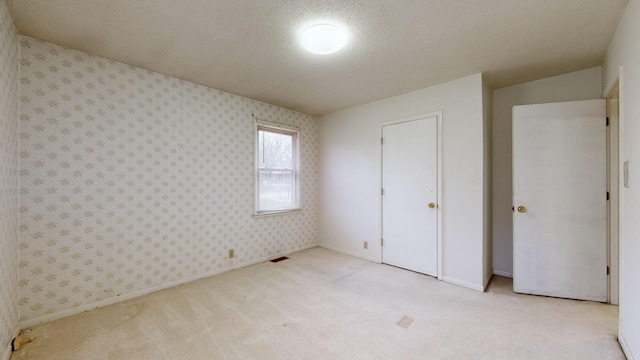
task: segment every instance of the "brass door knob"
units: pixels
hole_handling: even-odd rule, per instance
[[[527,208],[524,206],[518,206],[517,210],[519,210],[517,211],[521,213],[525,213],[527,212]]]
[[[435,203],[431,202],[428,204],[429,209],[430,208],[435,208]]]

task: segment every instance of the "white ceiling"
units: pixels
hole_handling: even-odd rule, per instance
[[[22,34],[240,95],[316,115],[321,115],[481,72],[492,87],[497,88],[599,65],[628,0],[259,0],[8,0],[18,31]],[[338,53],[322,56],[309,53],[300,48],[296,37],[300,28],[316,21],[331,21],[347,27],[351,34],[351,42]]]

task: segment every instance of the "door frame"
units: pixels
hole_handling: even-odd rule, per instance
[[[620,216],[621,202],[620,191],[623,184],[622,169],[623,171],[622,140],[621,135],[622,125],[622,115],[620,111],[622,99],[620,92],[620,77],[622,70],[620,66],[619,73],[619,77],[614,80],[603,92],[603,96],[606,100],[607,106],[607,116],[609,119],[609,125],[607,128],[607,189],[610,193],[610,200],[607,204],[607,249],[608,265],[610,269],[610,273],[608,279],[608,303],[615,305],[619,305],[619,295],[620,233]]]
[[[379,258],[379,263],[383,263],[383,247],[382,243],[383,235],[383,201],[382,190],[383,168],[383,147],[382,142],[384,126],[392,125],[407,122],[428,118],[436,117],[437,121],[437,152],[436,156],[437,168],[436,184],[437,202],[436,208],[437,256],[437,279],[442,281],[443,269],[442,220],[443,208],[442,195],[443,181],[442,183],[443,174],[442,170],[443,166],[443,158],[442,123],[443,111],[436,111],[434,112],[420,114],[388,121],[379,124],[379,131],[378,133],[380,141],[378,148],[378,177],[379,201],[378,205],[379,213],[379,227],[378,232],[381,240]]]

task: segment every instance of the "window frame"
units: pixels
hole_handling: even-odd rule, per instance
[[[254,197],[254,217],[259,217],[293,213],[301,210],[300,201],[300,148],[299,144],[300,134],[300,129],[294,127],[278,124],[261,121],[255,121],[254,128],[254,180],[255,184]],[[260,168],[259,153],[259,141],[260,131],[266,131],[274,133],[292,136],[292,167],[291,172],[293,181],[291,190],[292,194],[293,206],[280,209],[260,209],[260,179],[261,171],[289,171],[286,169],[272,169]]]

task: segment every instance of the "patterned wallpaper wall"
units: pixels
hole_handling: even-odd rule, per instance
[[[0,0],[0,359],[4,355],[18,326],[18,288],[19,194],[18,190],[19,170],[19,144],[18,79],[19,53],[18,37],[10,16],[6,0]]]
[[[20,320],[29,320],[159,285],[219,272],[276,254],[317,245],[316,175],[317,169],[317,123],[314,117],[198,85],[26,37],[20,37],[21,50],[20,95],[21,206],[20,211]],[[301,213],[254,219],[254,133],[252,112],[259,118],[301,128]],[[234,248],[237,258],[232,263],[227,257],[229,248]]]

